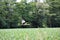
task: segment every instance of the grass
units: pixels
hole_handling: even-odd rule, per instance
[[[0,29],[0,40],[60,40],[60,28],[37,28],[35,29]]]

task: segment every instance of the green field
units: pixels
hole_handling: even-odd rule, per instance
[[[38,29],[34,28],[36,29],[33,28],[31,29],[0,29],[0,40],[60,40],[60,28],[36,28]]]

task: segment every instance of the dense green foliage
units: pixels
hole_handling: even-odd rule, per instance
[[[27,27],[60,27],[60,13],[59,15],[60,11],[60,4],[59,0],[53,0],[55,1],[51,0],[45,0],[48,2],[40,3],[36,1],[32,2],[34,1],[27,3],[27,1],[26,0],[22,0],[22,1],[18,3],[19,2],[14,2],[17,0],[4,0],[6,1],[2,0],[0,3],[0,28],[4,28],[17,27],[24,27],[20,25],[22,25],[22,20],[25,20],[27,24],[31,24]]]
[[[48,3],[50,7],[49,8],[49,12],[51,16],[50,17],[50,23],[47,23],[51,26],[49,27],[60,27],[60,0],[47,0],[47,4]]]

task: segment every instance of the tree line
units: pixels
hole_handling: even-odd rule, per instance
[[[46,2],[42,3],[41,3],[37,1],[32,1],[28,3],[27,4],[26,0],[23,0],[20,2],[19,3],[14,1],[15,0],[9,0],[11,1],[4,0],[6,1],[0,1],[0,28],[40,28],[53,27],[60,27],[60,4],[59,0],[46,0]],[[22,22],[21,24],[23,18],[24,21],[25,19],[26,25],[23,24],[22,26]],[[28,24],[30,25],[27,25]]]

